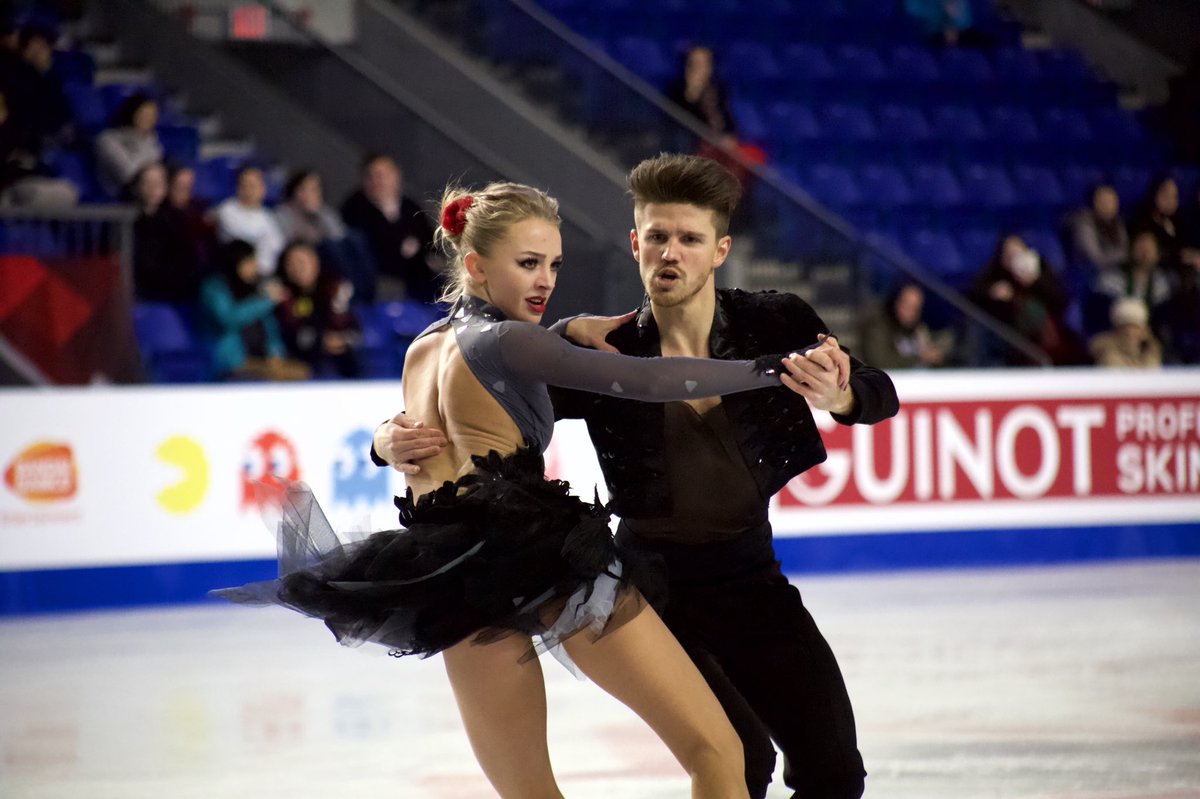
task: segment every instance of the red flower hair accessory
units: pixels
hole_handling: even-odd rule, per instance
[[[466,195],[447,204],[443,210],[441,220],[441,227],[452,235],[457,236],[461,234],[466,224],[466,213],[473,202],[473,196]]]

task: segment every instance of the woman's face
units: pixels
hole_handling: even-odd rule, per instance
[[[923,303],[923,295],[920,289],[914,286],[906,286],[899,294],[896,299],[894,308],[897,321],[904,327],[911,327],[917,324],[920,320]]]
[[[240,174],[237,185],[236,194],[238,201],[244,205],[254,207],[260,206],[265,196],[265,183],[261,171],[257,169],[248,169]]]
[[[1009,236],[1003,241],[1001,252],[1001,263],[1007,268],[1011,270],[1015,258],[1027,249],[1025,244],[1021,238],[1017,236]]]
[[[320,271],[319,260],[314,250],[306,246],[294,246],[289,250],[284,262],[284,273],[290,281],[302,289],[310,290],[316,286]]]
[[[540,218],[527,218],[512,225],[505,236],[498,241],[486,257],[472,250],[464,257],[471,279],[471,293],[485,299],[502,311],[509,319],[539,323],[555,286],[562,259],[561,235],[557,225]]]
[[[295,188],[294,201],[305,211],[315,213],[320,209],[322,202],[322,190],[320,178],[316,175],[309,175]]]
[[[165,169],[160,165],[151,165],[142,170],[138,178],[137,187],[137,195],[143,207],[156,208],[163,202],[167,194],[167,182]]]
[[[686,60],[686,76],[689,82],[706,83],[711,77],[713,66],[713,56],[711,51],[704,47],[696,47],[689,51]]]
[[[1168,179],[1161,184],[1156,192],[1155,199],[1155,206],[1157,211],[1164,216],[1173,216],[1178,209],[1178,187],[1174,180]]]
[[[256,259],[252,256],[248,256],[240,261],[237,266],[236,272],[239,278],[246,284],[253,284],[257,281],[258,275],[258,267]]]
[[[1093,208],[1096,215],[1099,219],[1107,221],[1116,218],[1119,208],[1119,198],[1116,191],[1112,187],[1102,186],[1096,190],[1093,196]]]
[[[157,104],[153,102],[144,102],[134,112],[132,120],[132,127],[140,133],[147,134],[154,130],[157,123],[158,113]]]
[[[195,172],[189,168],[180,168],[171,179],[169,191],[169,199],[172,205],[178,208],[185,208],[191,202],[195,180]]]

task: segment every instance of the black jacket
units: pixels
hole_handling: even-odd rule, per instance
[[[610,492],[614,514],[632,518],[661,518],[672,513],[666,469],[663,406],[550,387],[557,418],[584,418]],[[826,459],[826,451],[806,400],[783,386],[731,395],[723,398],[724,407],[734,427],[738,447],[764,498],[770,498],[795,476]],[[751,293],[733,289],[719,291],[709,343],[711,357],[723,359],[777,359],[817,342],[817,334],[831,332],[810,305],[794,295],[771,292]],[[841,424],[873,424],[893,416],[899,410],[898,398],[889,376],[851,357],[851,384],[856,402],[848,416],[833,416]],[[636,318],[609,334],[608,341],[623,353],[641,356],[661,356],[660,337],[648,303]]]

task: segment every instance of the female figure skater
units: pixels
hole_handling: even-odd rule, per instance
[[[582,672],[641,716],[667,745],[691,777],[693,797],[746,798],[741,743],[703,678],[629,579],[637,564],[618,561],[605,509],[572,497],[565,482],[545,480],[541,454],[552,436],[553,415],[546,384],[657,402],[712,396],[777,385],[773,357],[755,362],[681,358],[637,358],[577,348],[538,325],[562,264],[557,201],[534,188],[499,182],[472,194],[449,188],[444,195],[439,238],[451,258],[450,284],[442,298],[453,303],[451,313],[419,336],[406,355],[403,384],[407,413],[445,431],[449,444],[409,479],[408,497],[396,500],[405,530],[380,531],[363,540],[341,545],[303,486],[289,487],[280,528],[280,579],[217,592],[236,602],[281,604],[323,620],[344,645],[371,641],[391,647],[394,654],[442,654],[474,754],[500,797],[561,799],[547,752],[544,682],[536,653],[560,645]]]

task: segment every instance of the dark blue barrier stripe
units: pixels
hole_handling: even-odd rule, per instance
[[[776,538],[775,547],[785,571],[792,573],[817,573],[939,568],[1028,565],[1133,558],[1200,556],[1200,522],[1179,524],[1076,528],[980,530],[786,538]],[[204,602],[208,590],[274,577],[273,560],[235,561],[0,572],[0,616],[156,604]]]
[[[1073,528],[1048,528],[919,532],[831,537],[775,538],[775,550],[784,570],[789,573],[836,572],[1048,564],[1113,559],[1200,556],[1200,522],[1176,524]]]

